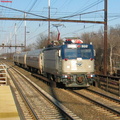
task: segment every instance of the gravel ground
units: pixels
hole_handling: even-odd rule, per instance
[[[39,86],[54,97],[58,100],[64,105],[72,111],[77,115],[84,120],[119,120],[120,118],[117,117],[113,115],[110,114],[112,113],[107,112],[101,108],[100,108],[93,104],[87,101],[82,98],[78,98],[72,94],[67,92],[68,91],[63,89],[57,88],[52,88],[46,84],[39,80],[33,77],[32,77],[30,73],[20,68],[20,70],[17,66],[16,68],[18,69],[25,75],[28,77]],[[95,88],[97,91],[104,92],[104,93],[110,95],[108,94],[112,95],[113,94],[107,93],[108,92],[102,90],[98,88]],[[94,87],[89,87],[92,89],[94,89]],[[118,98],[117,96],[113,95],[114,97]]]

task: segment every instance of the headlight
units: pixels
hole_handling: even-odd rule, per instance
[[[93,74],[87,74],[87,77],[90,78],[95,77],[95,75]]]

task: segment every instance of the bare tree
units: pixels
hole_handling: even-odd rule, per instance
[[[113,68],[118,60],[118,59],[115,58],[120,58],[119,55],[120,57],[120,25],[115,26],[117,27],[110,27],[109,33],[108,36],[109,50],[109,55],[110,53],[109,59],[110,67],[109,65],[110,69],[110,74],[112,75],[114,72]]]
[[[36,49],[38,49],[46,47],[50,44],[56,43],[54,44],[58,45],[61,41],[60,39],[58,42],[57,37],[57,36],[56,32],[51,32],[50,42],[49,40],[48,42],[48,36],[46,35],[40,34],[37,39],[36,44]],[[53,43],[53,41],[54,41],[54,42]]]
[[[39,35],[35,44],[35,48],[38,49],[45,47],[48,45],[48,37],[42,34],[39,34]]]

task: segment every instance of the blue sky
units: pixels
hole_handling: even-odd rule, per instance
[[[89,12],[102,10],[104,7],[104,0],[49,0],[50,1],[51,13],[51,18],[59,18],[67,16],[75,15]],[[15,23],[16,25],[16,29],[17,29],[16,33],[17,39],[17,44],[23,44],[24,42],[24,21],[7,21],[3,20],[1,21],[0,22],[0,44],[4,43],[6,44],[15,43]],[[47,17],[48,15],[48,0],[11,0],[13,2],[11,3],[6,3],[0,2],[0,5],[20,10],[28,12]],[[61,34],[61,38],[67,37],[70,36],[80,36],[82,33],[87,32],[91,32],[99,30],[104,25],[100,24],[96,24],[80,23],[75,23],[55,22],[51,22],[51,32],[57,32],[56,28],[52,25],[55,24],[64,24],[64,26],[59,27],[60,32]],[[38,36],[40,33],[46,35],[47,35],[48,29],[47,31],[48,26],[47,22],[39,21],[40,22],[32,21],[27,21],[27,31],[30,33],[27,33],[27,45],[33,43],[37,40]],[[114,25],[120,24],[120,9],[119,4],[120,6],[120,0],[108,0],[108,26],[116,26]],[[103,13],[102,11],[100,12],[95,12],[91,14],[87,14],[80,16],[80,15],[73,17],[69,17],[65,19],[74,19],[79,20],[77,19],[86,20],[99,21],[103,21]],[[23,17],[24,13],[7,9],[3,7],[0,7],[0,17]],[[27,17],[31,17],[32,18],[36,16],[28,15],[27,13]]]

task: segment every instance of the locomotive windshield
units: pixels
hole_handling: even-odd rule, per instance
[[[72,59],[78,58],[77,57],[77,49],[65,49],[65,58]]]
[[[66,48],[68,49],[65,49],[64,54],[64,58],[72,59],[81,58],[85,59],[89,59],[94,57],[93,54],[92,49],[88,48],[83,48],[85,49],[82,48],[70,49]]]
[[[86,59],[93,58],[92,52],[91,49],[80,49],[80,57]]]

